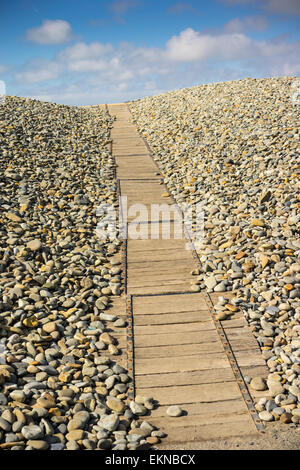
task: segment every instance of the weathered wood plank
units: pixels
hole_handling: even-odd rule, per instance
[[[145,294],[143,295],[152,294],[160,294],[166,292],[178,293],[179,292],[185,292],[190,290],[190,284],[186,282],[179,283],[177,284],[173,284],[166,286],[162,286],[160,282],[158,281],[157,285],[151,286],[145,285],[141,285],[137,287],[131,287],[129,286],[127,290],[128,293],[133,295],[138,294]]]
[[[227,420],[235,414],[243,415],[247,412],[247,408],[244,402],[239,398],[235,399],[229,400],[210,402],[204,403],[188,403],[184,404],[184,409],[187,413],[188,416],[196,416],[199,420],[198,424],[204,424],[205,420],[210,420],[207,424],[211,423],[212,417],[216,417],[219,422],[223,422]],[[166,412],[169,405],[159,405],[157,408],[151,411],[151,419],[156,418],[162,417],[162,418],[166,417]],[[186,418],[182,417],[182,422]]]
[[[150,314],[146,315],[140,314],[136,314],[134,321],[135,326],[149,325],[162,325],[179,324],[192,322],[199,321],[204,318],[207,318],[207,313],[205,309],[201,310],[201,305],[199,310],[192,312],[169,313],[163,314],[156,314],[152,315]],[[201,312],[204,312],[202,317]]]
[[[187,420],[186,425],[179,428],[174,428],[174,419],[170,418],[157,419],[152,423],[160,429],[167,433],[168,437],[164,441],[164,446],[161,448],[167,448],[167,442],[179,442],[177,443],[188,442],[216,440],[231,437],[244,437],[257,434],[256,429],[250,417],[246,415],[242,421],[237,419],[226,423],[213,423],[201,426],[193,425],[189,425]]]
[[[165,358],[166,356],[171,357],[181,357],[194,355],[198,356],[199,354],[224,353],[223,347],[220,341],[214,341],[216,342],[203,343],[180,345],[159,346],[153,347],[135,347],[135,359],[138,360],[144,358],[155,358],[160,357]]]
[[[133,300],[133,307],[135,311],[135,314],[148,314],[171,313],[177,312],[178,313],[186,311],[189,312],[193,311],[197,311],[201,309],[207,309],[207,306],[205,298],[202,294],[194,294],[192,293],[185,296],[176,294],[167,296],[162,295],[160,296],[135,297]]]
[[[230,367],[227,357],[222,353],[215,353],[201,356],[200,354],[193,356],[158,358],[156,360],[153,358],[141,358],[135,362],[135,375],[144,374],[157,373],[161,372],[162,373],[180,371],[205,370],[221,368]],[[158,397],[160,393],[160,387],[156,393]]]
[[[210,327],[213,329],[214,326],[212,321],[206,313],[205,311],[202,319],[196,322],[182,323],[172,324],[158,325],[144,326],[134,325],[134,330],[136,338],[141,335],[149,335],[154,336],[154,335],[166,333],[167,334],[172,334],[177,333],[183,335],[187,333],[194,332],[199,332],[203,330],[203,322],[206,322],[204,327]],[[202,335],[206,335],[203,332]]]
[[[139,395],[146,396],[154,396],[160,405],[165,405],[195,403],[201,404],[234,399],[241,399],[241,395],[238,386],[234,380],[231,382],[225,382],[220,385],[220,383],[197,384],[189,385],[162,387],[156,387],[144,389],[139,388]]]
[[[199,331],[195,332],[189,332],[189,334],[183,335],[179,333],[161,334],[156,334],[155,336],[149,335],[143,335],[135,336],[134,340],[135,342],[135,347],[150,346],[176,345],[193,343],[198,344],[202,342],[216,341],[217,335],[213,326],[213,325],[208,322],[203,322],[199,328]],[[205,332],[205,337],[200,334],[201,331],[200,328]]]

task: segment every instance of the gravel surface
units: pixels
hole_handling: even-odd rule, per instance
[[[112,298],[122,293],[122,273],[119,258],[121,241],[99,238],[97,228],[101,215],[96,211],[100,203],[118,206],[114,161],[109,151],[109,132],[113,120],[101,107],[79,108],[14,97],[7,97],[0,109],[0,397],[0,448],[13,450],[140,449],[159,443],[164,434],[147,421],[153,405],[152,397],[141,397],[135,402],[129,402],[127,393],[130,375],[120,362],[118,345],[113,333],[114,325],[122,329],[127,324],[108,311]],[[266,390],[266,396],[256,403],[257,411],[267,427],[266,433],[255,438],[168,445],[167,449],[299,449],[300,397],[300,283],[299,106],[292,101],[294,77],[251,79],[193,87],[135,101],[130,104],[134,120],[149,143],[169,191],[183,210],[189,207],[201,207],[204,215],[202,231],[194,224],[189,229],[202,264],[194,273],[193,291],[219,292],[218,315],[225,321],[238,309],[242,309],[269,368],[266,378],[247,377],[247,382],[254,390]],[[235,294],[231,303],[225,300],[229,290]]]

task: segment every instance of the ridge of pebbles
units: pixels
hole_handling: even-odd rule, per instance
[[[220,320],[233,317],[235,311],[242,309],[269,368],[269,374],[266,378],[246,377],[250,388],[266,391],[266,396],[255,403],[261,419],[267,421],[279,420],[294,426],[300,423],[300,240],[299,233],[300,211],[299,176],[300,130],[300,107],[291,100],[295,76],[263,79],[248,79],[203,85],[174,91],[130,102],[130,109],[140,132],[147,140],[170,193],[183,211],[189,206],[202,205],[204,213],[203,239],[193,237],[194,225],[190,232],[202,264],[200,269],[194,271],[195,277],[193,289],[221,293],[216,307]],[[235,293],[230,303],[226,298],[226,291]]]
[[[121,268],[116,256],[120,250],[120,241],[97,237],[97,224],[102,220],[96,209],[101,202],[118,207],[117,185],[114,175],[115,163],[107,147],[113,119],[100,108],[84,108],[60,105],[11,96],[7,96],[0,110],[0,371],[0,449],[19,450],[48,450],[141,449],[156,443],[165,435],[145,420],[154,405],[151,397],[140,398],[141,404],[134,407],[134,402],[129,401],[127,391],[131,378],[128,372],[118,361],[119,352],[111,327],[123,328],[126,324],[123,319],[104,311],[110,306],[112,296],[122,293]]]

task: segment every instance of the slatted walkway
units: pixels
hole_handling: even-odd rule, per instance
[[[245,375],[266,376],[267,369],[256,342],[241,312],[235,313],[230,320],[220,322],[216,320],[213,306],[219,296],[191,291],[192,270],[199,265],[195,252],[186,249],[188,240],[184,236],[180,213],[174,209],[174,202],[163,185],[162,178],[146,144],[131,121],[131,114],[126,104],[108,105],[108,112],[116,118],[111,133],[112,151],[117,167],[117,175],[122,203],[121,212],[123,219],[127,216],[127,239],[124,244],[125,298],[120,299],[119,309],[126,306],[129,327],[126,338],[122,332],[117,333],[120,348],[127,352],[128,360],[133,377],[133,395],[153,396],[160,404],[151,414],[151,422],[168,434],[166,442],[194,441],[252,435],[263,429],[253,405],[253,398],[260,396],[261,391],[251,395],[244,380]],[[181,417],[173,418],[166,414],[167,407],[178,404],[185,411]],[[153,204],[163,208],[162,212],[153,209]],[[227,298],[231,293],[224,293]]]

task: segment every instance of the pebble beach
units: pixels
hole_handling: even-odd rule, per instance
[[[266,391],[266,396],[260,399],[255,405],[261,419],[268,422],[277,420],[295,426],[300,423],[300,227],[299,161],[300,143],[299,138],[300,106],[292,100],[295,77],[238,80],[192,87],[138,100],[130,103],[133,120],[149,144],[154,158],[160,169],[169,191],[183,212],[188,205],[202,204],[204,212],[204,230],[202,240],[195,239],[194,244],[202,266],[195,274],[194,291],[220,292],[217,307],[219,321],[233,316],[235,308],[242,309],[269,369],[268,377],[245,377],[250,389]],[[227,291],[235,293],[228,309]]]
[[[123,293],[121,256],[121,240],[100,239],[97,235],[97,225],[101,219],[97,211],[99,204],[106,203],[118,209],[118,193],[114,160],[110,151],[110,131],[114,118],[101,107],[67,106],[8,96],[0,110],[0,450],[133,450],[148,449],[160,442],[166,434],[151,425],[151,411],[155,406],[154,398],[138,396],[129,401],[128,390],[131,378],[120,358],[120,352],[113,334],[114,329],[124,330],[127,321],[109,310],[113,299]],[[220,321],[232,318],[236,309],[242,310],[270,371],[267,377],[244,377],[250,389],[266,392],[255,405],[261,419],[266,422],[276,421],[296,428],[300,423],[300,196],[299,192],[300,106],[291,100],[293,77],[250,79],[197,86],[129,102],[133,121],[147,141],[169,192],[180,207],[201,203],[204,211],[204,236],[194,244],[202,265],[193,272],[192,290],[220,293],[216,308]],[[171,406],[167,413],[175,419],[182,411]],[[229,303],[225,292],[233,292],[234,296]]]

